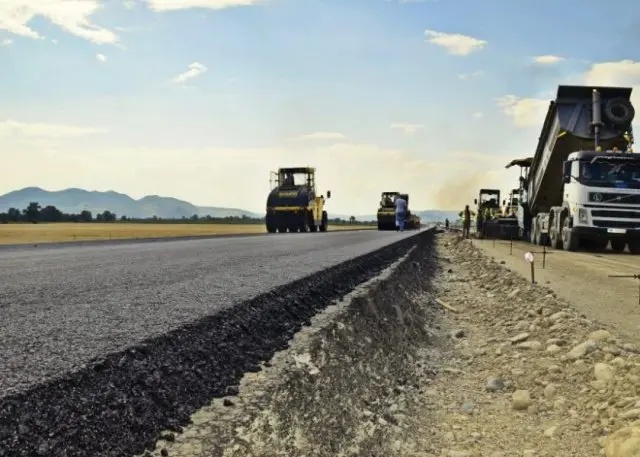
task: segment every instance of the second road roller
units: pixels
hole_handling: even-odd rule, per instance
[[[293,167],[291,168],[279,168],[277,172],[271,172],[271,191],[267,197],[265,222],[268,233],[319,232],[326,232],[328,227],[328,215],[324,209],[325,197],[316,193],[315,168],[311,167]],[[327,191],[327,199],[331,197],[331,191]]]
[[[378,230],[396,230],[395,209],[394,201],[395,197],[400,197],[409,203],[409,198],[408,194],[404,194],[396,191],[388,191],[383,193],[382,191],[380,205],[377,212],[377,220]],[[408,207],[405,217],[405,229],[410,230],[416,230],[420,228],[421,223],[420,218],[416,215],[412,215]]]

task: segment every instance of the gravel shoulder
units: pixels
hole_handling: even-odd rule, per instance
[[[542,268],[542,254],[536,254],[535,268],[536,282],[551,288],[560,297],[570,302],[590,319],[597,321],[610,328],[615,328],[617,333],[626,338],[640,344],[640,325],[639,280],[630,278],[609,278],[608,275],[631,275],[640,273],[640,257],[627,254],[594,254],[579,252],[569,252],[554,250],[546,257],[545,268]],[[520,242],[514,243],[511,256],[509,241],[473,240],[473,244],[481,249],[483,253],[505,264],[511,270],[530,280],[530,266],[523,260],[526,251],[541,251],[542,247]]]
[[[443,331],[448,331],[453,345],[440,372],[425,393],[422,419],[424,443],[420,456],[477,457],[534,457],[579,456],[640,457],[640,427],[636,421],[640,418],[640,358],[637,347],[582,316],[569,304],[544,285],[532,285],[518,274],[486,256],[469,242],[450,235],[439,236],[439,252],[442,270],[437,286],[440,302],[453,309],[443,321]]]

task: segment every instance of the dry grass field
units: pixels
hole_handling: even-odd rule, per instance
[[[216,235],[266,233],[265,225],[259,224],[173,224],[163,223],[159,224],[145,223],[42,223],[38,224],[0,224],[0,244],[21,244],[115,239],[135,239]],[[361,229],[373,229],[373,226],[346,225],[329,225],[329,231]]]

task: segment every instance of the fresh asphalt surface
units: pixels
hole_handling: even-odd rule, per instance
[[[67,371],[79,368],[93,358],[125,348],[139,341],[168,331],[302,277],[375,250],[417,232],[397,232],[361,231],[279,235],[128,244],[17,248],[0,252],[0,397],[19,391]]]

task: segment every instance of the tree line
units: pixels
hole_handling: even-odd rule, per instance
[[[53,205],[42,206],[37,202],[30,202],[25,209],[10,208],[5,212],[0,212],[0,223],[4,224],[11,223],[39,223],[70,222],[87,223],[96,222],[100,223],[109,222],[163,223],[224,223],[235,224],[239,223],[254,224],[264,223],[264,218],[253,218],[245,215],[239,216],[216,217],[208,216],[199,216],[195,214],[190,217],[174,218],[162,218],[155,216],[148,218],[134,218],[123,215],[119,216],[115,213],[108,210],[95,214],[88,210],[84,210],[77,214],[64,213]],[[328,220],[332,224],[373,224],[373,221],[361,222],[356,220],[352,215],[348,220],[336,218]]]

